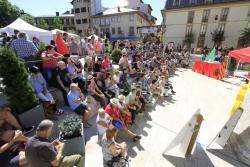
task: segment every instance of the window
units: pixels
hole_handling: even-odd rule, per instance
[[[88,19],[84,18],[86,19],[82,19],[82,23],[84,24],[88,23]]]
[[[105,25],[110,25],[110,18],[109,17],[105,19]]]
[[[250,20],[247,25],[247,28],[250,28]]]
[[[134,21],[134,14],[130,14],[129,17],[130,15],[130,21]]]
[[[116,30],[113,26],[112,31],[113,36],[115,33],[116,35]]]
[[[111,22],[115,22],[116,18],[117,17],[113,16],[111,18]]]
[[[118,27],[118,31],[117,29],[118,34],[122,34],[122,32],[121,27]]]
[[[71,19],[71,24],[74,25],[75,23],[74,19]]]
[[[90,12],[90,8],[88,6],[88,14]]]
[[[80,13],[80,8],[76,8],[75,11],[75,13]]]
[[[224,33],[225,27],[225,23],[221,23],[220,25],[219,23],[218,29],[219,33]]]
[[[221,14],[220,21],[226,21],[228,16],[229,10],[229,8],[223,8]]]
[[[134,35],[135,34],[134,31],[134,27],[132,26],[130,27],[129,28],[129,35]]]
[[[81,10],[81,12],[86,12],[86,7],[82,7]]]
[[[189,0],[189,4],[196,4],[196,0]]]
[[[173,6],[179,6],[180,2],[180,0],[174,0],[173,2]]]
[[[249,7],[248,16],[249,18],[250,16],[250,9]]]
[[[210,10],[205,10],[203,11],[202,22],[208,22],[209,17],[210,13]]]
[[[213,3],[213,0],[205,0],[205,3]]]
[[[76,24],[81,24],[81,19],[77,19],[76,22]]]
[[[70,23],[69,19],[66,19],[66,25],[70,25]]]
[[[98,35],[99,35],[99,30],[97,29],[95,29],[95,34]]]
[[[117,22],[119,23],[121,20],[121,16],[117,16]]]
[[[105,19],[106,18],[101,18],[101,25],[105,25],[105,21],[106,23]]]
[[[194,11],[189,11],[188,14],[188,23],[193,23],[194,15]]]
[[[202,24],[201,27],[200,31],[200,35],[205,35],[206,33],[207,28],[207,24]]]
[[[96,25],[100,24],[100,20],[98,19],[96,19],[95,22]]]
[[[192,25],[187,25],[186,30],[186,35],[191,35],[192,33]]]

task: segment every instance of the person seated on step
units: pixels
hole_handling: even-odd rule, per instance
[[[141,109],[141,105],[138,102],[138,98],[136,96],[136,88],[133,88],[131,92],[129,94],[125,99],[125,104],[126,104],[129,111],[131,112],[132,116],[132,121],[134,124],[136,114],[138,114],[139,113]]]
[[[12,113],[10,108],[6,107],[2,107],[0,111],[0,158],[1,166],[18,166],[22,166],[26,164],[26,159],[24,153],[23,151],[22,153],[23,143],[27,141],[28,138],[24,136],[24,134],[28,134],[34,130],[34,126],[32,127],[26,128],[22,128],[21,126],[15,117]]]
[[[102,108],[101,107],[98,111],[98,115],[96,121],[97,125],[98,137],[98,143],[101,143],[104,133],[105,134],[108,127],[110,123],[110,116],[107,114],[106,114],[104,109]]]
[[[115,141],[117,134],[118,131],[116,127],[112,126],[109,126],[102,140],[102,150],[104,162],[105,165],[109,167],[127,166],[128,164],[127,157],[127,153],[128,149],[127,148],[127,144],[124,142],[120,143],[120,144]]]
[[[127,125],[131,125],[132,123],[132,115],[129,110],[128,107],[128,106],[125,101],[125,96],[123,95],[119,95],[118,98],[119,102],[118,104],[121,109],[121,114],[124,119],[125,124]]]
[[[72,82],[77,83],[80,88],[81,88],[82,92],[86,91],[85,90],[85,85],[86,83],[84,79],[83,78],[82,70],[83,68],[81,65],[81,63],[79,59],[78,61],[79,57],[78,55],[71,55],[69,59],[68,58],[67,70],[69,73],[70,78]]]
[[[57,167],[83,167],[83,162],[82,155],[75,154],[73,155],[67,156],[63,156],[63,151],[65,147],[64,143],[58,140],[51,142],[49,139],[52,133],[52,130],[54,125],[52,121],[48,120],[43,120],[38,126],[36,130],[36,134],[33,137],[29,138],[26,144],[25,149],[25,155],[27,159],[28,166],[35,167],[52,167],[50,166]]]
[[[135,142],[141,139],[141,136],[139,136],[135,134],[128,129],[123,117],[122,118],[121,109],[119,106],[119,102],[118,99],[114,99],[116,98],[112,99],[111,99],[109,104],[106,106],[105,111],[111,118],[112,122],[112,124],[116,127],[120,129],[122,129],[126,132],[129,137],[133,139],[134,143]]]
[[[63,95],[65,105],[68,105],[67,96],[68,91],[69,93],[69,88],[71,81],[72,83],[69,72],[67,70],[66,65],[64,61],[59,61],[57,65],[56,71],[57,87],[59,89],[60,89]]]
[[[87,78],[87,86],[88,84],[87,88],[88,94],[92,96],[96,101],[100,102],[101,106],[104,107],[106,106],[107,102],[106,98],[104,94],[98,87],[96,83],[96,81],[94,77],[95,76],[89,75]]]
[[[45,115],[48,117],[51,117],[54,113],[55,115],[59,115],[63,114],[63,110],[57,109],[57,106],[55,101],[53,97],[49,91],[48,92],[47,84],[44,78],[40,72],[39,68],[35,66],[33,66],[29,68],[29,70],[31,73],[29,80],[32,86],[35,91],[36,96],[41,100],[44,106],[45,111]]]
[[[112,69],[112,64],[109,58],[109,54],[106,54],[104,57],[103,61],[102,62],[102,67],[101,71],[104,73],[110,72]]]
[[[113,78],[112,74],[108,72],[106,75],[105,83],[105,87],[109,94],[110,93],[112,96],[112,98],[117,97],[118,97],[119,93],[119,88]]]
[[[81,90],[76,83],[71,83],[70,88],[70,90],[67,96],[69,105],[72,110],[78,115],[82,117],[82,121],[84,125],[85,128],[90,128],[92,126],[88,121],[89,117],[91,113],[91,109],[88,107],[86,101],[85,103],[85,98]]]

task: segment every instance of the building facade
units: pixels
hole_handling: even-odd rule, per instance
[[[150,20],[144,13],[134,9],[117,7],[117,8],[108,9],[96,15],[92,16],[93,23],[92,24],[96,34],[101,35],[105,34],[113,40],[120,39],[129,39],[133,40],[138,39],[139,35],[139,31],[136,29],[139,27],[154,25],[155,21],[154,20]]]
[[[62,18],[64,26],[64,30],[67,30],[73,27],[79,35],[86,36],[95,33],[98,35],[106,35],[112,38],[132,38],[140,37],[136,27],[139,27],[155,25],[156,18],[151,15],[152,11],[152,7],[148,4],[146,4],[141,0],[126,0],[126,5],[123,7],[106,8],[102,6],[101,0],[74,0],[70,2],[73,6],[71,12],[67,12],[62,15],[57,14],[56,16],[42,16],[36,17],[37,23],[42,19],[46,21],[50,27],[53,27],[53,19],[56,17]]]
[[[77,29],[75,27],[75,19],[74,14],[71,14],[70,11],[68,11],[66,12],[61,15],[60,16],[58,12],[56,12],[56,15],[49,15],[39,16],[35,18],[36,24],[39,25],[42,20],[45,20],[49,27],[49,30],[52,30],[53,28],[53,22],[54,18],[58,18],[57,17],[61,19],[63,24],[63,30],[66,31],[73,30]]]
[[[250,26],[250,0],[167,0],[166,2],[165,9],[162,10],[163,19],[163,23],[166,27],[164,38],[165,43],[173,42],[176,44],[182,44],[180,45],[189,44],[193,48],[200,48],[205,46],[209,47],[213,47],[215,43],[215,35],[217,40],[220,39],[219,43],[223,46],[232,47],[237,47],[240,35],[244,29]]]

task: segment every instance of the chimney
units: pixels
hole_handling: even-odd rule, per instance
[[[58,17],[59,16],[59,12],[56,12],[56,16]]]
[[[120,6],[118,6],[118,12],[121,12]]]

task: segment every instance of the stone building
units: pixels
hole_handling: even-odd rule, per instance
[[[210,33],[217,34],[218,39],[222,39],[219,43],[223,46],[232,47],[237,47],[242,30],[250,26],[250,0],[167,0],[165,7],[162,11],[163,23],[166,27],[165,35],[164,36],[164,40],[167,44],[169,42],[173,42],[176,44],[189,44],[192,48],[198,47],[198,48],[206,46],[209,47],[213,47],[214,43],[213,37]]]

